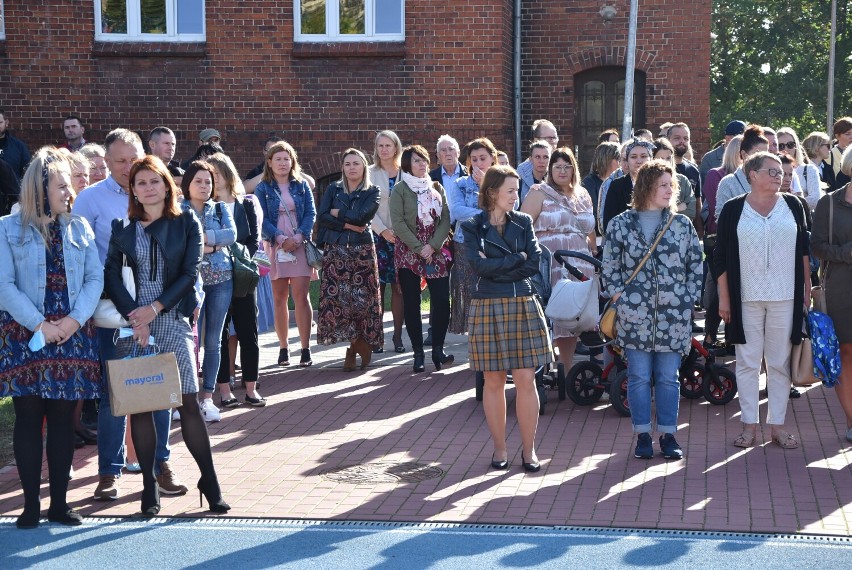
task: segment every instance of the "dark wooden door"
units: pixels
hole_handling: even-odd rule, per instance
[[[606,129],[615,128],[621,131],[624,107],[625,68],[618,66],[607,66],[584,71],[575,76],[575,99],[574,144],[579,147],[579,159],[582,173],[587,172],[596,148],[599,134]],[[633,116],[633,129],[645,128],[645,73],[637,70],[635,74]]]

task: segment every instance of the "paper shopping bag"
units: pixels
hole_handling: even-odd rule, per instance
[[[162,410],[182,405],[180,378],[174,353],[163,353],[150,355],[107,361],[110,401],[112,414],[117,417],[138,413]]]

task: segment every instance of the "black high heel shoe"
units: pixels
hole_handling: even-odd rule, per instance
[[[494,459],[494,455],[492,455],[491,467],[496,470],[507,470],[509,466],[508,458],[500,461]]]
[[[159,497],[159,487],[156,482],[153,482],[151,486],[147,485],[143,488],[141,506],[141,512],[143,516],[154,516],[159,514],[161,507]]]
[[[279,352],[278,361],[278,366],[290,366],[289,357],[289,348],[280,348]]]
[[[413,371],[417,373],[425,371],[425,356],[422,350],[419,352],[414,352],[414,358]]]
[[[525,471],[530,472],[539,472],[541,467],[540,462],[530,463],[525,461],[522,451],[521,458],[522,456],[522,464]]]
[[[402,353],[406,352],[405,346],[403,344],[401,336],[392,336],[392,342],[394,346],[395,353]]]
[[[207,499],[209,506],[209,510],[216,513],[226,513],[232,508],[222,499],[219,484],[215,481],[209,482],[202,477],[198,482],[197,487],[200,493],[199,496],[200,507],[203,506],[202,499],[202,495]]]
[[[433,348],[432,355],[432,361],[437,371],[440,371],[444,365],[452,365],[454,361],[454,356],[445,354],[442,348],[435,351]]]

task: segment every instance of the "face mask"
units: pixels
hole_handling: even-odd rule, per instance
[[[44,348],[45,344],[46,344],[44,335],[41,329],[40,329],[34,333],[31,339],[28,344],[28,347],[31,352],[37,352]]]

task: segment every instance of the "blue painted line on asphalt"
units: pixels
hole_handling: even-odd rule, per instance
[[[631,568],[636,567],[726,569],[746,567],[848,569],[852,553],[852,539],[844,536],[755,534],[651,529],[625,529],[486,525],[443,523],[397,523],[350,521],[311,521],[258,519],[88,518],[82,527],[67,527],[46,523],[36,530],[22,531],[15,529],[13,518],[0,518],[0,569],[9,570],[24,568],[54,569],[115,567],[124,569],[187,568],[206,570],[225,568],[294,568],[399,569],[512,568],[525,567],[548,568]]]

